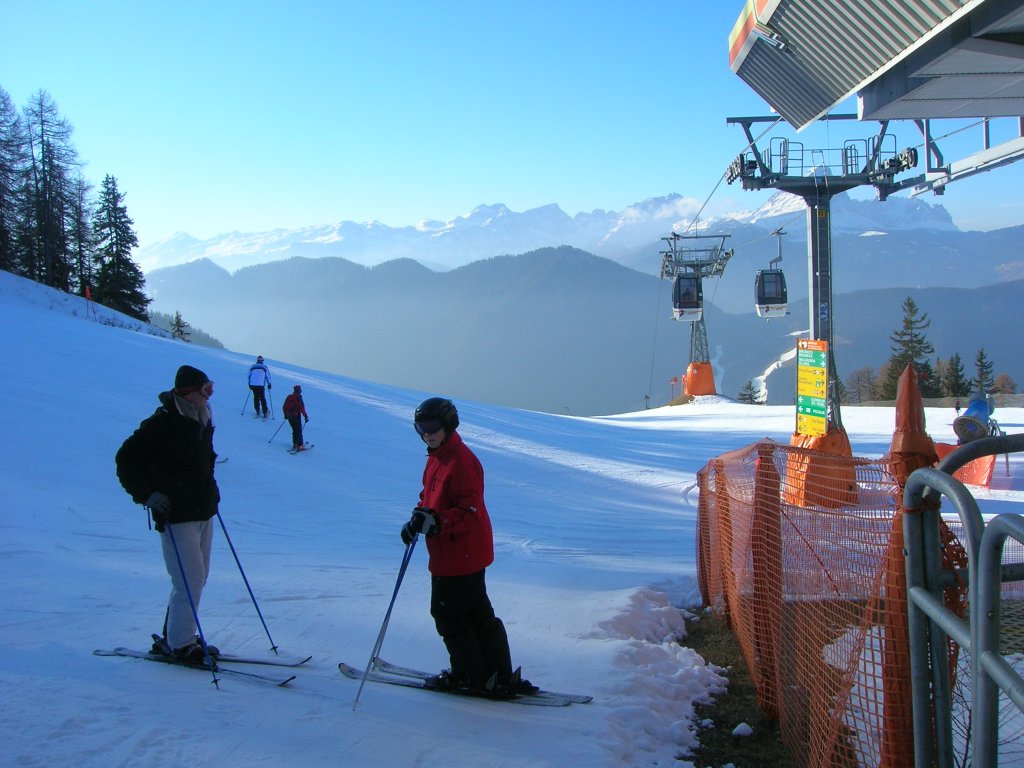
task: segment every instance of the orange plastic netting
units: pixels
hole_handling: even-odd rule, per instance
[[[761,710],[778,720],[783,740],[797,764],[813,768],[867,766],[910,768],[914,763],[906,575],[902,515],[921,511],[902,508],[902,489],[912,471],[935,464],[949,447],[935,444],[926,432],[925,416],[914,370],[908,366],[901,376],[896,400],[894,433],[889,452],[878,461],[853,457],[846,434],[838,427],[811,441],[795,435],[788,447],[767,439],[713,459],[698,474],[697,576],[705,605],[722,614],[735,634],[755,684]],[[962,620],[969,612],[965,579],[968,558],[958,537],[960,523],[955,513],[939,522],[943,570],[955,573],[943,595],[944,605]],[[960,745],[968,743],[970,730],[969,669],[965,651],[949,639],[948,654],[954,699],[960,702],[951,714]],[[962,482],[989,485],[995,457],[983,457],[955,473]],[[1020,620],[1002,624],[1002,653],[1024,652]],[[1003,605],[1020,616],[1024,586],[1020,582],[1003,582]],[[1003,550],[1003,564],[1024,562],[1022,547],[1014,541]]]
[[[725,616],[743,649],[762,709],[779,720],[783,740],[798,764],[810,766],[913,766],[912,728],[900,509],[900,489],[889,462],[830,456],[826,473],[807,472],[822,456],[812,451],[766,440],[714,459],[699,474],[698,574],[704,602]],[[824,504],[809,504],[806,500],[832,500]]]

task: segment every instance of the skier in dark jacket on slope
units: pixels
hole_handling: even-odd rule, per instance
[[[202,645],[197,642],[197,625],[193,609],[198,610],[201,595],[209,574],[213,529],[212,518],[217,514],[220,494],[214,475],[216,454],[213,445],[214,424],[208,402],[213,390],[213,382],[199,369],[184,364],[177,371],[174,388],[158,395],[160,405],[121,446],[115,458],[119,481],[134,501],[147,506],[160,537],[164,560],[172,585],[164,622],[163,639],[153,648],[192,662],[203,663],[205,656]],[[217,655],[216,647],[206,646],[211,655]]]
[[[431,615],[449,653],[451,668],[432,679],[431,686],[449,689],[463,687],[490,693],[528,693],[537,689],[522,679],[518,669],[513,672],[505,627],[494,611],[486,591],[485,570],[494,560],[492,527],[484,501],[484,474],[480,462],[458,433],[459,418],[455,405],[448,399],[434,397],[424,401],[415,411],[414,427],[428,448],[419,503],[401,531],[401,538],[408,546],[417,534],[425,534],[429,556],[428,569],[431,574]]]
[[[304,418],[305,423],[309,423],[309,417],[306,411],[302,397],[302,389],[300,385],[294,385],[293,393],[287,396],[282,406],[283,414],[291,426],[292,432],[292,451],[297,452],[305,449],[302,433],[302,422],[299,417]]]

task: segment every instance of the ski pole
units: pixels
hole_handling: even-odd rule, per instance
[[[287,422],[283,421],[282,422],[277,429],[268,442],[269,443],[273,441],[273,440],[284,425]]]
[[[200,640],[204,653],[204,659],[209,667],[213,678],[212,682],[219,690],[219,679],[216,674],[216,668],[213,660],[209,652],[196,607],[185,570],[173,531],[171,522],[166,522],[165,527],[173,547],[189,603],[196,625]]]
[[[243,407],[240,413],[240,415],[244,415],[249,399],[251,392],[247,393],[245,401],[243,405]]]
[[[370,670],[377,659],[382,646],[394,605],[402,582],[418,538],[417,533],[407,546],[404,555],[400,568],[392,597],[379,633],[365,670],[353,704],[353,712],[357,705]]]
[[[272,394],[272,391],[269,380],[267,384],[266,394],[269,400],[270,410],[273,419],[277,418],[274,413]]]
[[[257,601],[228,532],[222,516],[218,510],[217,516],[224,534],[239,570],[264,629],[271,644],[271,650],[277,655],[277,647],[272,638]]]

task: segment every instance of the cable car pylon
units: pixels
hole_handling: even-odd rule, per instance
[[[673,278],[673,319],[691,323],[690,357],[686,372],[683,393],[690,396],[717,394],[710,359],[706,325],[704,316],[703,281],[708,278],[721,276],[734,251],[725,249],[724,244],[729,235],[673,234],[661,239],[669,245],[662,253],[660,279]]]

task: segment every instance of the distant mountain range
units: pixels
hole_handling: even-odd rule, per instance
[[[591,415],[633,410],[670,399],[669,380],[682,372],[689,359],[690,325],[671,321],[669,282],[658,280],[664,236],[687,228],[694,204],[680,195],[668,195],[615,212],[597,211],[570,217],[553,205],[517,213],[502,205],[481,206],[453,220],[400,228],[353,223],[251,234],[234,233],[202,241],[181,234],[138,252],[156,310],[182,315],[234,349],[362,378],[528,409]],[[902,299],[911,294],[933,322],[928,336],[941,358],[958,352],[968,369],[982,346],[997,368],[1024,384],[1024,353],[1009,328],[1020,328],[1024,291],[1024,226],[984,233],[958,231],[944,208],[915,199],[857,200],[844,193],[833,198],[832,234],[837,359],[841,377],[863,366],[879,367],[891,355],[889,336],[900,324]],[[723,234],[734,253],[723,276],[705,285],[708,331],[719,392],[732,396],[794,345],[793,335],[808,328],[806,214],[802,199],[780,192],[757,210],[701,224],[701,233]],[[781,242],[770,233],[779,228],[792,314],[770,322],[753,313],[753,275],[777,255]],[[769,378],[769,403],[791,402],[793,369],[784,367]]]
[[[367,266],[408,257],[436,271],[450,270],[491,256],[517,254],[555,245],[569,245],[614,259],[639,247],[645,247],[671,232],[695,205],[677,194],[645,201],[618,212],[598,210],[570,217],[555,204],[516,213],[502,204],[478,206],[469,213],[444,222],[425,220],[414,226],[390,227],[377,222],[361,223],[345,221],[338,224],[258,233],[230,233],[200,241],[183,232],[137,251],[136,257],[144,271],[178,265],[200,258],[207,258],[230,272],[248,266],[300,256],[309,258],[336,257]]]
[[[669,380],[683,371],[689,359],[690,324],[671,321],[670,286],[652,269],[639,270],[573,247],[561,246],[510,256],[495,256],[439,273],[407,257],[369,267],[338,258],[292,258],[240,269],[233,273],[207,259],[152,272],[146,278],[157,311],[175,312],[223,341],[229,348],[360,378],[452,396],[534,410],[581,415],[620,413],[666,403],[674,392]],[[989,245],[1013,239],[1006,233],[970,233],[911,230],[888,234],[889,252],[866,248],[880,239],[833,236],[838,280],[878,285],[835,296],[837,366],[843,379],[859,367],[881,365],[891,355],[889,335],[900,326],[902,300],[910,294],[932,321],[926,334],[941,358],[959,352],[969,373],[977,350],[984,347],[997,372],[1006,372],[1024,384],[1024,353],[1014,331],[1024,323],[1024,279],[991,280],[1008,261],[1006,253],[994,255],[979,244],[976,262],[956,250],[953,239],[989,238]],[[736,253],[722,278],[705,290],[707,326],[718,391],[731,397],[795,344],[794,336],[808,327],[806,299],[792,298],[790,316],[769,321],[756,317],[752,305],[753,262]],[[768,381],[769,403],[791,403],[795,387],[792,367],[775,372]],[[892,285],[887,279],[905,268],[892,262],[909,253],[932,259],[906,272],[920,277],[914,287]],[[776,240],[755,224],[739,224],[739,235],[761,232],[757,245],[774,255]],[[735,294],[736,312],[722,311],[722,296]],[[797,275],[802,258],[786,259],[787,269]],[[934,277],[960,287],[925,287]]]
[[[200,241],[182,233],[137,251],[135,256],[146,273],[204,258],[231,272],[250,266],[297,257],[312,258],[335,257],[368,267],[399,259],[412,259],[434,271],[446,271],[495,256],[522,254],[542,248],[569,245],[648,274],[658,275],[665,237],[674,231],[687,232],[696,203],[677,194],[641,201],[617,213],[599,210],[570,217],[554,204],[519,213],[500,205],[479,206],[468,214],[445,222],[425,221],[415,226],[392,228],[379,223],[344,222],[334,225],[253,233],[231,233]],[[835,289],[837,293],[896,286],[939,287],[975,287],[1024,278],[1024,227],[985,232],[960,232],[942,206],[912,198],[892,197],[885,201],[857,200],[844,193],[834,197],[832,223]],[[784,227],[781,247],[792,300],[807,298],[806,213],[802,198],[779,192],[754,212],[736,212],[729,217],[700,223],[700,232],[728,235],[725,245],[735,253],[711,300],[726,312],[745,312],[752,306],[751,289],[754,274],[777,255],[779,244],[770,232]]]
[[[501,204],[479,206],[467,214],[444,222],[427,220],[413,226],[389,227],[378,222],[360,223],[348,221],[330,225],[252,233],[230,233],[199,241],[184,232],[138,250],[135,257],[145,271],[182,264],[205,257],[229,271],[297,256],[314,258],[334,256],[368,267],[400,258],[411,258],[436,271],[451,269],[488,257],[524,253],[544,247],[569,245],[632,267],[648,258],[656,264],[661,237],[689,228],[697,205],[694,200],[675,194],[641,201],[619,212],[599,210],[570,216],[553,204],[517,213]],[[877,234],[918,230],[952,233],[958,231],[945,209],[916,199],[892,198],[885,202],[857,201],[844,192],[834,199],[833,234]],[[802,229],[804,205],[800,198],[779,192],[754,212],[738,212],[726,218],[701,223],[702,230],[729,231],[745,224],[769,230],[789,222],[794,230]]]

